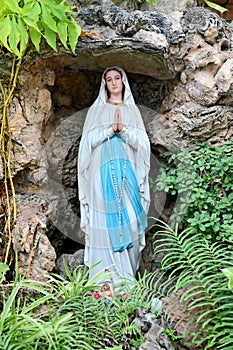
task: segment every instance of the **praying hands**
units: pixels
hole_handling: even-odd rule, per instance
[[[115,132],[113,133],[120,132],[122,131],[124,127],[121,120],[121,112],[119,106],[117,106],[115,112],[114,119],[114,123],[112,125],[112,130]]]

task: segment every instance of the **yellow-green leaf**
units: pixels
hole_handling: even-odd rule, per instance
[[[40,32],[39,27],[38,29],[38,24],[32,19],[29,17],[25,16],[22,18],[25,23],[26,23],[28,27],[33,28],[37,31]]]
[[[15,0],[9,0],[5,1],[6,8],[7,7],[12,11],[15,13],[19,13],[21,12],[21,8],[18,6],[18,2]]]
[[[51,15],[55,17],[61,21],[64,22],[69,22],[69,19],[67,17],[66,12],[65,12],[61,3],[56,3],[58,4],[53,4],[51,7]]]
[[[230,268],[226,268],[222,269],[222,271],[224,274],[228,279],[228,288],[231,290],[233,290],[233,267],[228,267]]]
[[[44,23],[45,23],[48,28],[55,32],[57,32],[57,27],[56,22],[53,18],[50,13],[50,9],[47,6],[43,5],[42,8],[42,19]]]
[[[22,10],[22,17],[28,17],[35,22],[35,25],[38,22],[39,16],[41,13],[41,8],[39,4],[39,3],[30,2],[30,3],[25,4],[25,5]]]
[[[8,44],[8,39],[11,29],[11,25],[10,18],[8,16],[4,18],[4,19],[0,24],[0,41],[7,50],[11,51]]]
[[[28,42],[28,35],[27,28],[25,26],[25,22],[20,18],[18,18],[18,25],[20,36],[20,54],[22,55],[24,52],[27,46]]]
[[[59,37],[64,47],[68,50],[67,43],[67,27],[68,27],[67,23],[62,23],[64,22],[59,21],[57,26],[58,32]]]
[[[71,48],[71,50],[74,54],[75,52],[77,43],[79,35],[81,34],[81,30],[80,26],[75,23],[73,21],[68,24],[68,31],[69,41]]]
[[[6,264],[2,262],[0,262],[0,279],[6,280],[5,279],[5,273],[9,270],[9,266]]]
[[[20,41],[20,37],[18,25],[16,21],[15,16],[12,16],[11,23],[11,30],[9,36],[9,45],[11,50],[16,56],[20,57],[20,53],[18,49],[18,45]]]
[[[221,13],[223,13],[229,10],[227,10],[227,9],[219,5],[207,0],[205,0],[205,3],[210,7]]]
[[[41,35],[40,31],[36,30],[32,27],[30,29],[30,37],[33,44],[38,52],[40,51],[40,49]]]
[[[0,15],[1,17],[5,15],[4,14],[6,7],[5,1],[0,0],[0,7],[1,11]]]
[[[57,51],[56,38],[56,33],[49,28],[45,23],[44,26],[44,35],[45,39],[49,45],[53,48],[54,51]]]

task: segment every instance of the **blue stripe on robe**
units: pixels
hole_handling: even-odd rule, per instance
[[[105,141],[103,145],[101,159],[101,177],[104,201],[105,202],[106,218],[106,222],[111,243],[114,252],[124,250],[133,247],[131,227],[124,196],[122,196],[121,205],[121,225],[119,222],[119,213],[117,196],[114,189],[113,172],[111,168],[113,161],[114,167],[114,171],[116,178],[118,193],[121,194],[122,182],[124,171],[124,159],[125,153],[124,144],[122,140],[119,136],[115,135],[110,139]],[[147,225],[147,216],[142,206],[140,197],[139,188],[135,174],[129,159],[126,162],[125,183],[124,188],[132,205],[137,219],[138,229],[138,234],[143,233]],[[109,147],[108,141],[110,141],[112,153],[112,161],[110,160]]]

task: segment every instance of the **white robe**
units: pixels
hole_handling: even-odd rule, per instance
[[[109,128],[113,123],[116,105],[112,104],[106,102],[106,95],[103,102],[103,89],[104,81],[103,78],[99,96],[88,112],[84,126],[82,138],[80,143],[78,161],[78,173],[79,195],[81,214],[81,228],[85,235],[85,254],[84,261],[87,266],[91,267],[99,262],[98,265],[90,269],[89,278],[95,276],[98,272],[103,270],[112,272],[111,279],[104,280],[114,288],[118,287],[125,279],[132,279],[136,272],[139,266],[140,254],[145,245],[145,234],[138,234],[137,220],[132,206],[125,192],[126,203],[131,225],[133,247],[120,252],[113,252],[107,228],[105,206],[100,172],[102,147],[105,140],[113,136]],[[135,173],[138,183],[140,191],[142,206],[147,214],[150,201],[148,178],[150,157],[150,145],[139,110],[134,103],[125,73],[123,72],[123,81],[126,87],[125,100],[123,104],[117,105],[120,109],[122,118],[122,124],[126,127],[126,131],[121,135],[124,142],[127,138],[127,154]]]

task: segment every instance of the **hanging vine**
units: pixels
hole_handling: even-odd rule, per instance
[[[16,64],[16,58],[17,57],[13,56],[11,73],[8,88],[6,93],[1,80],[0,82],[0,86],[3,104],[1,106],[2,111],[1,132],[0,136],[1,138],[1,154],[3,166],[4,180],[4,187],[6,199],[6,221],[4,231],[6,233],[8,233],[8,241],[6,249],[5,259],[4,263],[7,264],[11,243],[12,238],[11,231],[11,226],[15,224],[16,218],[16,202],[14,186],[12,175],[11,167],[10,163],[11,163],[10,155],[11,157],[11,134],[9,122],[8,117],[8,112],[9,104],[11,100],[15,88],[21,62],[21,58]]]
[[[0,47],[2,56],[10,54],[11,60],[11,68],[7,79],[0,76],[0,106],[1,128],[0,132],[1,148],[1,157],[3,170],[4,192],[4,202],[5,208],[4,213],[0,216],[5,218],[3,235],[6,241],[4,262],[1,263],[4,270],[6,264],[10,265],[12,261],[13,257],[11,253],[12,239],[12,230],[16,222],[17,210],[16,196],[14,187],[12,163],[11,159],[12,151],[12,138],[10,126],[9,109],[12,99],[14,95],[23,59],[29,46],[32,44],[39,53],[42,41],[44,41],[55,51],[57,51],[57,40],[59,40],[65,48],[75,54],[76,45],[81,31],[80,27],[76,22],[77,12],[74,12],[74,8],[66,1],[52,0],[0,0]]]

